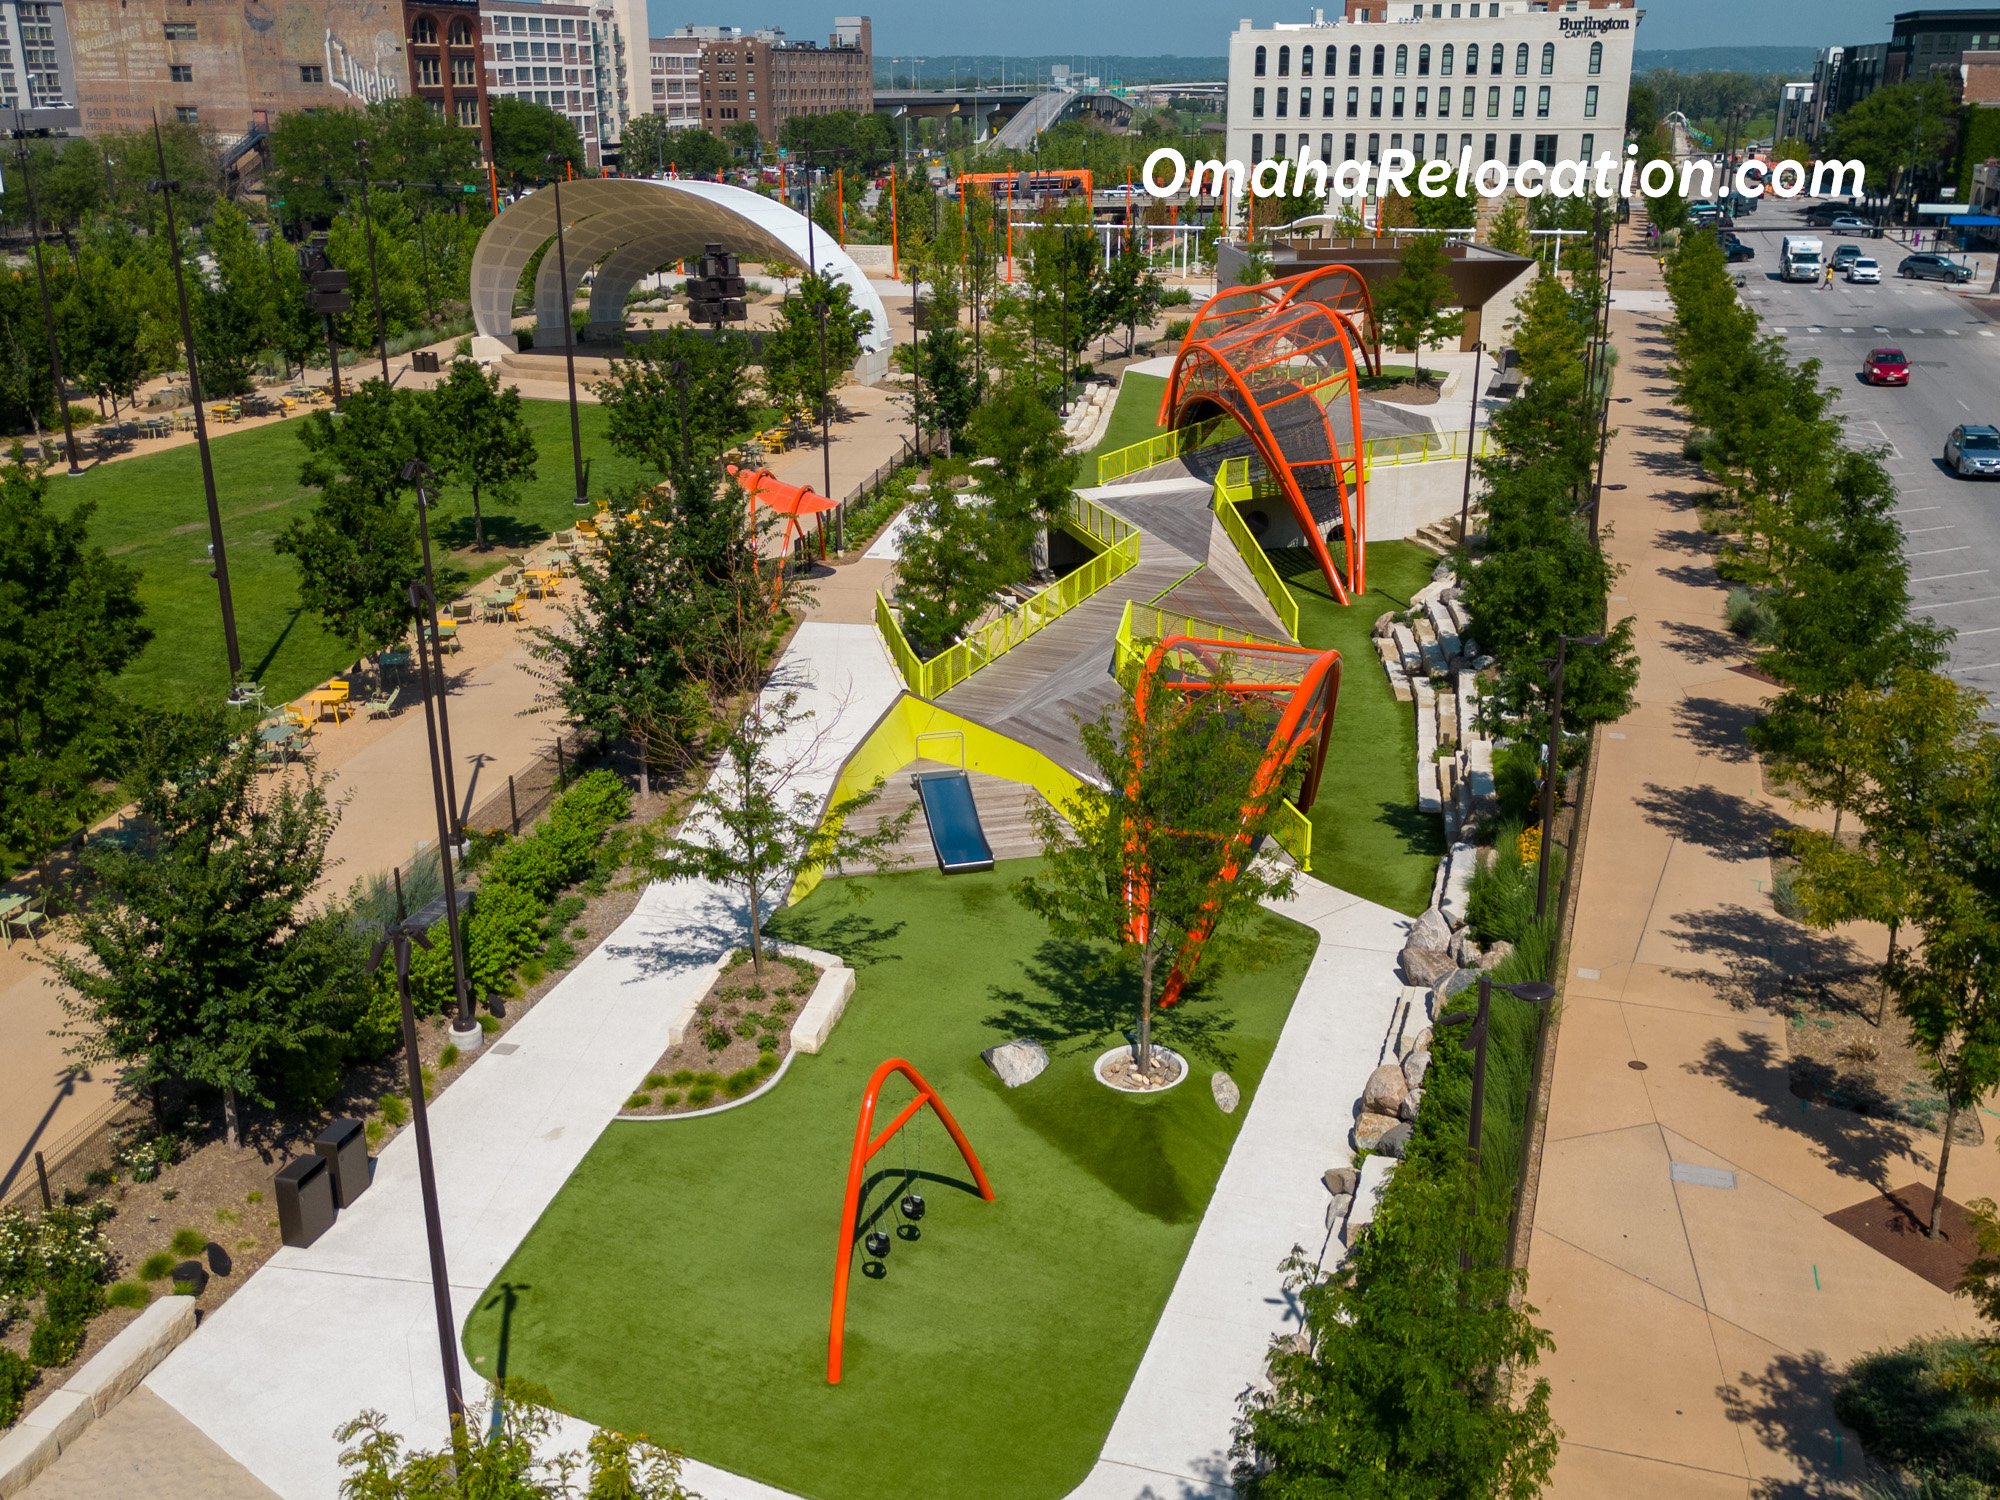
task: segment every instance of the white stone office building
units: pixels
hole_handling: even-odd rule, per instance
[[[1245,164],[1282,157],[1324,160],[1331,169],[1348,160],[1380,162],[1388,150],[1407,150],[1419,160],[1456,160],[1469,147],[1475,161],[1554,161],[1622,152],[1635,33],[1643,13],[1632,5],[1544,0],[1348,0],[1345,14],[1331,19],[1317,9],[1311,22],[1258,26],[1246,18],[1229,38],[1226,157]]]

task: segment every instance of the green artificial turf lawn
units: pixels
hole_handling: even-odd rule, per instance
[[[544,1385],[561,1408],[611,1428],[648,1434],[707,1462],[817,1500],[1038,1500],[1067,1493],[1093,1465],[1165,1302],[1317,942],[1309,928],[1260,913],[1205,998],[1160,1014],[1159,1034],[1193,1056],[1193,1077],[1154,1099],[1115,1095],[1091,1078],[1090,1065],[1128,1023],[1136,993],[1116,979],[1098,978],[1008,892],[1033,862],[1016,860],[986,874],[829,880],[777,922],[785,936],[844,954],[858,971],[858,989],[823,1053],[797,1056],[772,1092],[723,1114],[673,1123],[611,1123],[478,1305],[464,1333],[475,1368]],[[882,1280],[865,1277],[857,1249],[848,1307],[843,1384],[825,1384],[829,1304],[846,1166],[864,1085],[878,1063],[900,1055],[918,1067],[962,1125],[997,1194],[982,1203],[941,1127],[926,1113],[878,1155],[862,1210],[889,1231],[913,1170],[929,1208],[919,1241],[896,1240]],[[1031,1084],[1007,1091],[978,1058],[980,1049],[1022,1034],[1044,1037],[1053,1061]],[[1242,1088],[1244,1105],[1224,1116],[1213,1102],[1208,1074],[1225,1063]],[[898,1080],[883,1090],[878,1132],[911,1096]]]
[[[1417,738],[1412,705],[1395,699],[1370,639],[1373,623],[1384,611],[1404,609],[1413,593],[1429,582],[1438,559],[1406,540],[1367,544],[1367,591],[1344,607],[1335,603],[1305,548],[1285,549],[1270,555],[1299,602],[1302,643],[1341,651],[1343,670],[1333,739],[1317,800],[1308,813],[1313,825],[1312,873],[1321,880],[1406,914],[1418,914],[1428,905],[1437,862],[1444,850],[1442,819],[1417,809],[1415,761]]]
[[[1078,486],[1089,487],[1097,484],[1097,456],[1152,438],[1161,431],[1157,423],[1159,407],[1166,384],[1165,378],[1127,371],[1123,376],[1117,398],[1102,441],[1079,461]]]
[[[121,692],[142,705],[166,705],[224,692],[229,684],[216,583],[209,577],[207,517],[197,448],[190,446],[105,463],[76,478],[52,477],[51,494],[57,501],[89,499],[97,504],[92,537],[141,574],[140,597],[155,638],[119,679]],[[295,564],[272,549],[286,522],[307,510],[313,493],[298,478],[305,453],[295,421],[238,432],[217,432],[211,446],[245,672],[265,685],[267,702],[289,699],[353,663],[355,654],[299,607]],[[504,566],[508,549],[518,550],[573,524],[577,515],[566,403],[524,400],[524,415],[538,444],[538,473],[511,501],[483,496],[489,552],[460,554],[460,575],[469,581]],[[650,476],[645,467],[617,455],[608,445],[604,408],[586,403],[579,410],[590,494],[604,496]],[[472,532],[470,493],[454,486],[432,518],[434,544],[441,550],[471,546]]]

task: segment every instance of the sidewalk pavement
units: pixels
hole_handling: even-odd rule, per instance
[[[1778,915],[1769,900],[1771,828],[1816,819],[1766,792],[1744,736],[1768,690],[1738,670],[1751,657],[1723,625],[1724,594],[1694,508],[1707,485],[1680,457],[1687,424],[1672,402],[1652,258],[1621,254],[1611,326],[1620,357],[1606,480],[1607,549],[1624,570],[1610,614],[1634,616],[1641,669],[1634,711],[1600,736],[1530,1251],[1528,1298],[1556,1343],[1544,1363],[1564,1441],[1550,1494],[1555,1500],[1849,1493],[1866,1468],[1856,1439],[1836,1426],[1829,1398],[1841,1367],[1863,1352],[1976,1322],[1972,1309],[1826,1222],[1825,1214],[1933,1175],[1938,1138],[1798,1098],[1790,1091],[1787,1021],[1770,1003],[1793,978],[1879,960],[1886,937],[1878,928],[1814,934]],[[1952,1198],[2000,1194],[2000,1155],[1963,1146],[1952,1157]]]

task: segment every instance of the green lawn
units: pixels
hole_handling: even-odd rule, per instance
[[[1398,911],[1416,915],[1428,905],[1436,865],[1444,850],[1442,820],[1417,810],[1415,763],[1417,739],[1412,705],[1395,699],[1370,639],[1372,624],[1383,611],[1405,607],[1411,595],[1430,581],[1437,558],[1411,542],[1387,541],[1367,545],[1368,591],[1343,607],[1334,602],[1304,547],[1270,554],[1299,601],[1302,643],[1342,652],[1343,671],[1333,740],[1316,804],[1308,810],[1313,826],[1312,866],[1316,877]]]
[[[197,449],[193,445],[104,464],[75,479],[52,478],[53,496],[95,501],[94,538],[141,573],[140,595],[155,639],[122,676],[121,689],[141,704],[167,704],[225,691],[228,680],[217,587],[208,575],[208,529]],[[353,653],[298,608],[295,564],[272,550],[278,532],[311,501],[298,476],[304,454],[296,421],[216,435],[211,445],[244,667],[274,701],[290,698],[353,662]],[[485,500],[489,554],[461,553],[465,576],[478,577],[503,565],[507,548],[523,547],[573,523],[576,513],[566,404],[528,400],[522,404],[539,450],[538,475],[512,502]],[[586,403],[580,409],[590,494],[603,495],[648,476],[646,470],[609,449],[604,408]],[[433,518],[434,540],[444,547],[469,547],[472,538],[470,496],[452,489]]]
[[[1159,407],[1167,381],[1162,377],[1128,372],[1123,377],[1115,404],[1103,438],[1096,448],[1080,457],[1077,484],[1087,487],[1097,484],[1097,457],[1152,437],[1161,430],[1157,424]]]
[[[548,1388],[560,1406],[592,1421],[668,1441],[699,1459],[818,1500],[1041,1500],[1067,1493],[1093,1464],[1158,1318],[1317,942],[1310,930],[1266,914],[1233,946],[1235,961],[1204,997],[1161,1014],[1161,1033],[1196,1058],[1195,1077],[1155,1099],[1116,1096],[1092,1079],[1089,1065],[1127,1023],[1134,1001],[1127,984],[1101,977],[1010,897],[1008,885],[1033,865],[1015,861],[987,874],[828,880],[778,922],[785,935],[846,954],[860,986],[823,1054],[798,1057],[773,1092],[724,1114],[676,1123],[612,1123],[469,1318],[464,1343],[481,1374],[512,1373]],[[882,1279],[852,1278],[842,1386],[824,1383],[828,1315],[844,1175],[862,1089],[875,1065],[905,1056],[939,1091],[982,1160],[997,1200],[980,1202],[942,1129],[929,1119],[880,1154],[863,1210],[889,1215],[916,1173],[929,1206],[919,1241],[896,1241]],[[1020,1090],[1004,1090],[978,1058],[979,1049],[1020,1034],[1045,1037],[1053,1063]],[[1214,1104],[1207,1076],[1225,1064],[1244,1090],[1244,1107],[1225,1117]],[[878,1129],[910,1096],[899,1081],[886,1089]]]

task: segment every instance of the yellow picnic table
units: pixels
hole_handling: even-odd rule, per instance
[[[340,720],[343,707],[351,714],[350,693],[348,687],[344,685],[336,688],[323,688],[312,690],[304,695],[302,701],[315,706],[315,717],[322,721],[330,708],[336,723]]]

